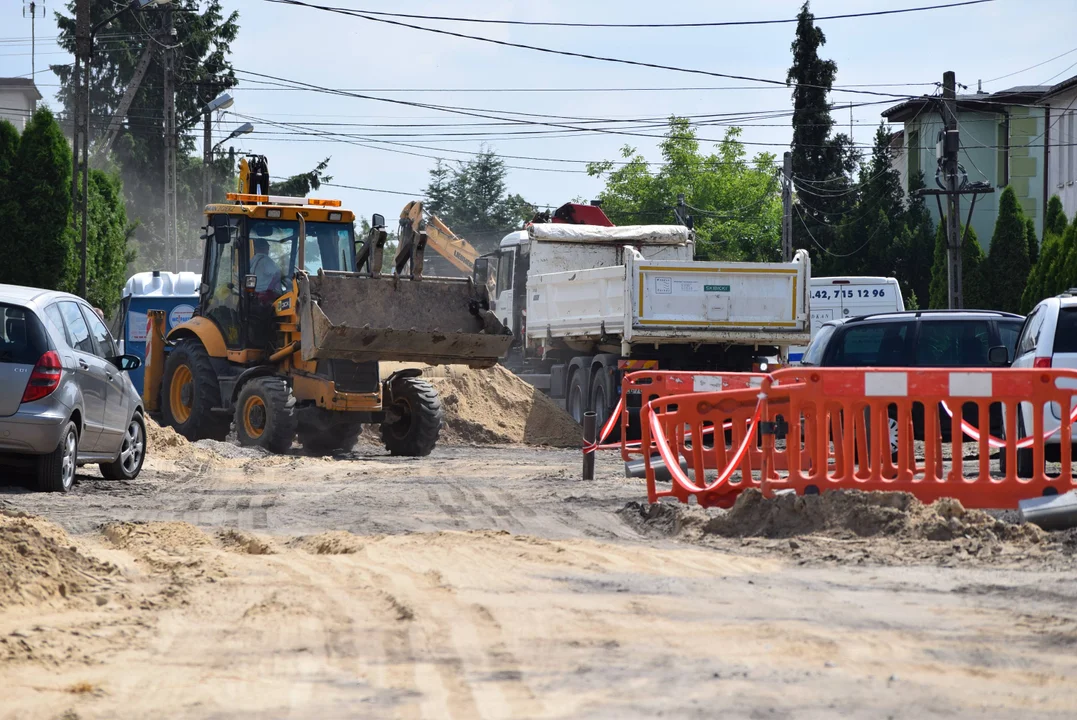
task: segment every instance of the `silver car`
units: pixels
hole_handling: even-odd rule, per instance
[[[141,399],[126,372],[142,364],[137,356],[119,355],[112,337],[96,311],[81,298],[67,293],[0,284],[0,465],[30,468],[40,490],[66,492],[73,486],[76,466],[97,463],[106,479],[134,479],[140,472],[146,452],[146,432]]]

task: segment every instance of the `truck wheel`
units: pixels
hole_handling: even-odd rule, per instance
[[[218,379],[207,352],[199,341],[189,338],[180,341],[168,355],[162,388],[162,411],[165,424],[172,427],[180,434],[192,441],[203,439],[225,440],[229,429],[228,419],[212,412],[212,408],[221,407],[221,397]]]
[[[259,446],[278,454],[286,453],[291,447],[297,432],[298,419],[295,409],[295,400],[286,381],[278,377],[258,377],[244,384],[238,396],[235,414],[236,434],[240,444],[246,446]]]
[[[566,408],[569,414],[577,423],[582,425],[584,413],[587,407],[588,399],[585,394],[584,370],[578,368],[572,375],[569,384],[566,399]]]
[[[329,455],[338,450],[346,453],[352,451],[362,431],[362,424],[355,423],[334,426],[327,429],[300,427],[298,434],[299,440],[307,454],[314,456],[319,456]]]
[[[397,379],[391,386],[393,406],[385,408],[395,416],[396,420],[383,422],[381,426],[381,436],[384,445],[391,455],[419,457],[429,455],[437,443],[442,423],[442,408],[437,392],[429,382],[414,377]]]
[[[596,432],[600,433],[608,419],[613,407],[614,388],[612,379],[605,368],[598,368],[592,378],[592,383],[590,401],[590,409],[596,413]],[[619,440],[620,424],[614,427],[608,440],[613,441]]]

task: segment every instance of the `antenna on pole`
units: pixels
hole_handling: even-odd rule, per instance
[[[39,3],[35,0],[24,1],[23,6],[23,18],[29,16],[31,20],[31,44],[32,48],[31,55],[31,80],[36,79],[36,13]],[[45,10],[45,1],[41,0],[40,5],[43,18]]]

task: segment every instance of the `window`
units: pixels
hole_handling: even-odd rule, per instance
[[[0,303],[0,364],[35,365],[43,354],[51,347],[41,322],[31,310],[15,305]]]
[[[84,353],[95,354],[95,349],[89,328],[81,312],[77,303],[70,301],[65,301],[58,304],[66,327],[68,344],[73,348]]]
[[[67,336],[61,312],[58,305],[54,303],[48,306],[45,310],[46,321],[51,325],[58,335],[66,340]]]
[[[513,268],[515,252],[511,250],[502,252],[499,261],[497,273],[499,294],[504,291],[511,290],[513,285]]]
[[[1044,308],[1040,307],[1033,312],[1027,319],[1018,342],[1015,358],[1035,351],[1038,344],[1040,334],[1045,318],[1046,312]]]
[[[1060,308],[1054,339],[1053,353],[1077,353],[1077,307]]]
[[[80,306],[88,323],[90,330],[96,349],[96,355],[105,359],[114,358],[117,354],[115,346],[107,328],[94,311],[90,308],[86,306]]]
[[[915,366],[924,367],[983,367],[988,365],[988,351],[990,344],[989,324],[987,320],[949,320],[945,321],[925,321],[921,323],[915,355]]]
[[[856,367],[864,366],[875,367],[890,367],[906,365],[906,343],[910,324],[897,322],[865,325],[846,326],[846,331],[840,338],[828,365]]]
[[[1000,344],[1006,348],[1010,359],[1015,357],[1016,346],[1022,325],[1022,323],[1017,321],[1002,321],[998,322],[999,340]]]
[[[801,364],[817,366],[821,364],[824,353],[830,337],[834,334],[835,326],[831,325],[824,325],[812,340],[805,352],[802,359]]]
[[[305,262],[306,271],[313,274],[322,269],[329,271],[354,271],[355,264],[354,236],[352,226],[338,223],[316,222],[307,222],[306,227]]]

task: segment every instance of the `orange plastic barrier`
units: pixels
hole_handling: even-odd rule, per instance
[[[1044,474],[1044,443],[1053,433],[1043,431],[1043,410],[1049,402],[1061,407],[1060,417],[1077,418],[1072,399],[1077,386],[1077,371],[1057,369],[1031,370],[886,370],[851,368],[808,369],[779,370],[763,380],[759,389],[673,395],[646,401],[642,412],[644,448],[654,445],[673,478],[669,490],[658,490],[649,454],[645,455],[649,500],[671,495],[686,502],[693,497],[702,505],[729,506],[746,487],[760,487],[768,495],[785,489],[810,494],[837,488],[911,492],[924,502],[953,496],[970,508],[1012,508],[1022,499],[1065,492],[1077,487],[1072,474],[1072,427],[1064,421],[1059,428],[1061,475],[1055,478]],[[973,404],[978,408],[977,417],[986,420],[992,403],[1002,403],[1007,428],[1016,428],[1018,404],[1032,408],[1033,427],[1029,438],[993,438],[963,420],[944,444],[937,407],[960,408]],[[946,449],[951,457],[964,458],[964,433],[977,434],[977,466],[972,476],[966,476],[963,462],[946,464]],[[732,443],[693,444],[685,437],[700,437],[704,429],[732,421]],[[1034,478],[1016,478],[1016,449],[1032,448]],[[1006,474],[992,474],[990,452],[995,445],[1006,455]],[[914,417],[922,417],[923,460],[918,460],[914,444]],[[693,476],[680,470],[680,459],[684,457]],[[891,452],[891,432],[896,436],[896,452]]]

